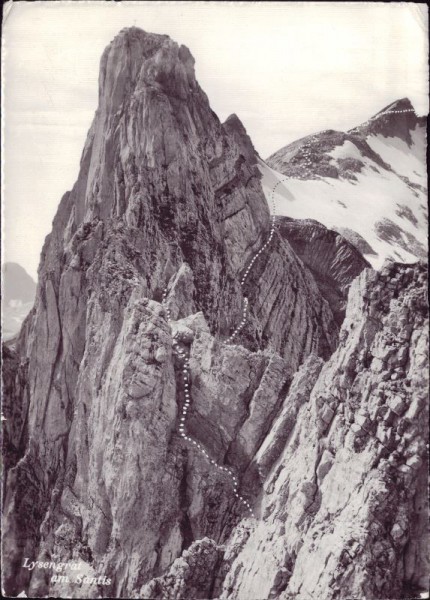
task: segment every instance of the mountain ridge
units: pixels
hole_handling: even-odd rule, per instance
[[[426,189],[427,183],[425,149],[426,140],[425,117],[417,117],[409,100],[402,99],[385,107],[366,122],[347,132],[328,130],[311,135],[289,144],[259,163],[266,195],[270,195],[274,182],[279,181],[276,200],[279,214],[300,219],[314,217],[330,229],[342,231],[353,244],[357,237],[365,240],[365,244],[359,243],[359,248],[369,247],[365,257],[376,268],[380,268],[386,258],[408,263],[427,259],[427,214]]]
[[[321,225],[281,220],[272,232],[271,197],[265,198],[259,158],[240,120],[233,115],[222,125],[196,81],[191,53],[168,38],[128,27],[103,52],[100,71],[99,104],[85,144],[77,183],[61,200],[41,256],[35,305],[13,348],[4,347],[5,415],[5,455],[3,543],[3,586],[7,594],[39,597],[248,598],[253,597],[303,600],[311,596],[329,600],[349,597],[400,598],[407,587],[422,588],[429,568],[421,550],[428,541],[419,508],[425,501],[426,477],[426,326],[425,267],[386,263],[378,273],[339,235]],[[25,557],[66,563],[61,581],[21,567]],[[90,580],[78,588],[70,563]],[[233,343],[230,336],[243,324]]]
[[[174,433],[180,394],[176,397],[176,363],[172,354],[172,336],[160,304],[164,287],[170,282],[169,306],[175,321],[202,311],[204,320],[221,345],[241,319],[244,299],[240,281],[249,262],[269,235],[269,211],[262,193],[258,169],[242,153],[237,141],[248,143],[235,118],[223,127],[210,108],[206,96],[195,83],[192,59],[168,38],[151,36],[132,28],[116,37],[101,57],[100,102],[84,148],[79,176],[74,188],[63,196],[42,251],[35,309],[26,321],[16,345],[18,356],[28,362],[28,388],[32,390],[27,433],[29,441],[23,459],[11,467],[9,481],[25,481],[27,488],[10,483],[6,537],[35,540],[27,553],[45,552],[53,542],[54,530],[42,527],[40,514],[60,524],[62,518],[44,492],[46,485],[68,504],[70,485],[78,498],[87,533],[79,545],[84,556],[89,543],[93,553],[109,557],[110,564],[125,564],[127,553],[138,545],[146,573],[152,573],[151,553],[172,536],[173,552],[177,552],[175,532],[184,528],[179,493],[184,465],[155,487],[153,501],[170,494],[172,502],[160,512],[149,502],[142,516],[135,496],[129,502],[130,482],[122,479],[125,472],[138,481],[141,476],[131,456],[113,478],[108,473],[116,444],[132,443],[130,422],[141,431],[142,447],[136,448],[143,465],[154,459],[147,450],[154,435],[158,436],[158,470],[182,452]],[[270,254],[258,259],[244,289],[251,299],[247,325],[236,341],[251,348],[249,360],[262,376],[271,364],[264,352],[289,355],[289,372],[312,351],[327,357],[335,347],[338,327],[314,280],[285,241],[276,235]],[[43,582],[19,569],[22,547],[18,544],[8,546],[6,577],[11,590],[30,585],[33,592],[43,588]],[[118,513],[116,526],[130,518],[137,525],[132,537],[126,527],[120,535],[124,550],[118,555],[103,532],[113,526],[111,513]],[[213,448],[225,462],[230,444],[240,428],[247,411],[237,408],[238,414]],[[102,459],[99,455],[100,426],[118,428]],[[148,402],[162,417],[154,429],[146,421],[141,402]],[[249,402],[259,383],[254,375],[237,397],[241,403]],[[202,504],[194,523],[195,533],[208,528],[205,518],[206,504]],[[106,463],[106,477],[88,483],[96,462]],[[106,485],[112,507],[100,510],[87,495],[106,498]],[[39,509],[33,520],[25,522],[19,515],[33,502]],[[35,463],[51,474],[48,484],[33,472]],[[232,491],[226,488],[222,495],[223,504],[234,502]],[[110,413],[108,397],[118,396],[114,414]],[[116,580],[112,584],[119,591],[130,584]],[[101,410],[102,419],[86,419]],[[279,401],[273,390],[272,411]],[[158,569],[169,559],[167,553]],[[154,543],[147,543],[149,531]]]

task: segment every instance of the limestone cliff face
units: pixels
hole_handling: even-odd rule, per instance
[[[366,270],[351,289],[349,312],[340,334],[330,306],[311,271],[283,234],[276,230],[269,247],[247,268],[269,235],[270,218],[251,141],[235,115],[221,125],[195,79],[192,54],[168,38],[132,28],[122,31],[103,53],[100,70],[99,105],[83,151],[79,176],[74,188],[63,196],[42,252],[35,305],[6,361],[8,455],[3,534],[3,584],[8,595],[87,597],[251,597],[249,591],[271,594],[319,587],[306,579],[306,560],[311,561],[310,538],[321,554],[313,578],[327,556],[336,568],[342,564],[336,544],[324,528],[319,539],[315,518],[349,520],[368,531],[361,541],[373,569],[381,529],[373,531],[373,504],[367,501],[374,479],[391,486],[387,473],[413,456],[423,461],[423,420],[415,418],[423,409],[423,276],[421,267],[397,268],[378,279],[379,293],[364,306],[377,274]],[[392,580],[394,592],[406,581],[419,584],[425,569],[420,552],[422,526],[414,502],[419,502],[417,479],[397,498],[403,517],[390,513],[390,523],[403,527],[393,561],[383,565],[393,574],[401,555],[407,558],[408,570],[399,580],[384,574],[382,588],[371,582],[375,596]],[[172,349],[175,338],[189,357],[191,399],[186,432],[207,449],[204,455],[177,434],[184,402],[184,369]],[[62,580],[52,580],[50,571],[23,569],[23,559],[78,563],[80,573],[94,578],[91,583],[78,584],[67,566]],[[345,513],[335,494],[348,469],[355,473],[348,484],[359,499]],[[213,462],[229,467],[239,481],[240,495],[251,503],[257,518],[249,518],[225,471],[213,468]],[[376,386],[380,392],[381,432],[357,417],[375,419],[369,396]],[[391,396],[418,403],[416,413],[404,417],[389,405]],[[360,559],[349,580],[343,580],[342,595],[359,589],[360,574],[368,565]],[[373,434],[392,452],[385,436],[397,447],[398,461],[387,467]],[[241,320],[245,295],[250,300],[246,324],[232,345],[226,339]],[[393,368],[397,349],[385,356],[389,327],[400,327],[406,338],[391,332],[401,356]],[[271,551],[266,577],[258,567],[265,544]],[[321,597],[330,598],[329,584],[324,578]],[[248,575],[241,566],[254,551]],[[407,441],[398,445],[394,426]],[[381,493],[380,507],[385,509],[388,496]],[[96,583],[99,575],[106,575],[110,583]],[[391,535],[382,537],[384,554]],[[168,293],[165,304],[160,303],[166,286]],[[363,429],[353,431],[353,418]],[[344,294],[349,282],[341,276]]]
[[[309,356],[297,372],[277,411],[271,427],[249,464],[245,473],[256,472],[264,483],[257,501],[259,518],[242,520],[225,543],[214,546],[204,539],[200,544],[208,546],[211,559],[218,565],[213,578],[213,563],[201,564],[200,547],[193,545],[175,561],[166,574],[147,583],[142,589],[144,598],[175,598],[197,579],[213,581],[213,598],[278,598],[282,600],[313,598],[355,598],[376,599],[417,597],[418,591],[426,589],[429,573],[426,480],[427,476],[428,398],[426,374],[428,359],[428,327],[425,267],[388,264],[379,274],[367,268],[351,285],[346,317],[341,330],[339,347],[327,362],[314,355]]]
[[[341,325],[344,317],[348,291],[351,283],[369,264],[357,248],[338,232],[328,229],[318,222],[310,219],[306,220],[293,219],[286,217],[278,217],[277,221],[279,234],[287,239],[296,253],[312,273],[323,297],[327,300],[339,325]]]
[[[101,60],[99,105],[84,148],[78,182],[63,197],[42,252],[35,309],[26,322],[16,346],[20,360],[28,362],[27,388],[30,404],[24,435],[28,442],[20,462],[8,476],[5,529],[6,581],[12,593],[29,586],[34,593],[46,592],[46,583],[20,567],[24,555],[64,554],[72,546],[84,560],[103,560],[115,566],[113,589],[123,594],[152,574],[162,571],[185,543],[204,532],[207,524],[194,530],[184,493],[189,476],[201,487],[203,479],[192,470],[175,435],[178,395],[176,388],[171,332],[160,304],[162,291],[170,281],[169,305],[176,320],[199,312],[220,345],[242,317],[243,292],[239,282],[250,260],[268,237],[269,211],[261,187],[251,142],[237,118],[230,118],[224,127],[210,108],[206,96],[195,80],[192,54],[165,36],[153,35],[131,27],[119,34],[106,50]],[[251,351],[277,352],[286,357],[293,371],[311,351],[327,357],[335,347],[338,332],[330,310],[309,273],[284,239],[276,235],[269,252],[261,254],[244,288],[250,300],[249,322],[238,339]],[[271,360],[258,355],[244,383],[242,408],[233,408],[238,414],[226,433],[214,433],[214,451],[225,461],[233,438],[246,421],[247,406]],[[219,491],[220,502],[231,502],[231,491]],[[130,555],[138,557],[138,569],[130,564]],[[234,361],[226,357],[226,368],[234,368]],[[229,523],[216,526],[219,534]],[[200,510],[207,510],[208,504],[202,500]],[[197,523],[207,518],[196,514]]]
[[[299,371],[274,425],[272,435],[260,448],[254,459],[256,466],[267,474],[261,502],[262,520],[250,526],[246,543],[232,563],[223,585],[222,599],[229,597],[228,589],[234,588],[240,598],[250,597],[309,598],[404,598],[414,587],[424,589],[428,582],[424,573],[428,571],[428,533],[422,523],[417,527],[421,511],[427,513],[428,506],[421,488],[427,471],[428,399],[424,372],[427,367],[428,333],[422,322],[428,319],[424,269],[389,264],[380,274],[366,269],[350,288],[348,307],[337,350],[318,372],[318,361],[311,356]],[[311,389],[310,394],[299,381],[304,378]],[[238,533],[229,544],[241,537]]]

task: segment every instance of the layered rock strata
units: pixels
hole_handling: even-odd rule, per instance
[[[247,266],[266,239],[271,223],[252,144],[236,116],[221,125],[195,79],[192,54],[168,38],[132,28],[122,31],[103,53],[100,71],[99,105],[84,148],[78,182],[63,197],[42,252],[35,306],[24,324],[4,374],[9,407],[7,485],[4,497],[3,584],[8,595],[87,597],[303,598],[312,595],[329,599],[363,594],[369,598],[399,597],[403,585],[422,585],[426,565],[421,549],[426,544],[418,505],[423,502],[422,474],[425,467],[425,303],[423,267],[389,266],[381,275],[366,269],[353,283],[340,336],[333,312],[309,269],[280,231],[254,264],[243,290],[250,302],[247,324],[233,344],[225,343],[241,317],[244,298],[240,281]],[[179,414],[184,401],[182,368],[171,349],[174,335],[189,358],[191,407],[186,426],[190,436],[204,445],[212,459],[233,469],[258,518],[249,520],[227,477],[178,436]],[[73,564],[90,582],[78,583],[74,569],[66,565],[61,580],[45,569],[23,569],[23,559]],[[171,323],[160,300],[167,285]]]
[[[197,578],[212,579],[215,598],[278,598],[282,600],[309,598],[414,598],[427,587],[429,570],[427,518],[428,500],[425,492],[428,466],[428,379],[426,375],[428,360],[428,326],[425,267],[388,264],[379,274],[367,268],[351,285],[346,317],[341,330],[339,347],[326,363],[314,355],[309,356],[296,374],[267,435],[247,468],[258,473],[264,483],[259,500],[259,520],[244,519],[233,531],[226,543],[215,547],[212,540],[206,541],[219,564],[215,577],[197,560],[189,560],[197,548],[193,546],[175,562],[165,576],[144,586],[141,591],[156,598],[174,597],[173,592]]]
[[[277,223],[278,231],[290,244],[294,250],[311,272],[317,283],[321,293],[327,300],[338,324],[341,325],[344,317],[348,292],[351,282],[366,268],[370,266],[359,250],[342,235],[336,231],[328,229],[317,221],[309,219],[302,220],[285,217],[277,217]]]
[[[27,441],[21,459],[9,472],[5,509],[5,583],[9,593],[18,593],[24,588],[41,595],[49,590],[49,580],[21,568],[23,557],[78,555],[86,565],[103,560],[107,570],[115,568],[110,591],[122,595],[168,566],[184,545],[208,531],[229,531],[231,518],[211,526],[209,497],[202,500],[188,489],[214,489],[223,509],[235,502],[229,487],[183,448],[175,434],[180,391],[177,386],[170,328],[160,303],[162,291],[168,283],[172,290],[169,298],[176,320],[201,312],[218,346],[232,332],[242,312],[243,298],[240,281],[246,266],[267,237],[270,221],[251,142],[235,116],[220,124],[195,78],[192,54],[168,38],[132,28],[122,31],[103,53],[100,70],[99,104],[83,151],[79,176],[74,188],[63,196],[42,251],[35,306],[17,341],[18,362],[27,363],[28,416],[22,436]],[[208,445],[218,457],[242,468],[253,449],[235,439],[241,427],[249,428],[247,411],[274,354],[288,358],[290,373],[313,351],[327,358],[335,348],[338,332],[330,309],[312,278],[285,240],[276,235],[269,254],[261,255],[248,279],[249,319],[237,342],[242,343],[250,369],[243,382],[242,405],[232,409],[238,415],[224,430],[218,422]],[[226,359],[226,369],[239,370],[241,348]],[[271,390],[267,401],[275,411],[279,390]],[[261,422],[255,445],[270,424]],[[221,392],[212,389],[214,403]],[[22,394],[20,382],[12,393]],[[281,388],[288,376],[274,385]]]

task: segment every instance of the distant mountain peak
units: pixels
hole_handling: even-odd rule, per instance
[[[3,298],[6,303],[12,300],[18,300],[24,302],[33,302],[34,300],[36,288],[36,284],[33,279],[22,266],[15,262],[6,262],[3,266]]]
[[[297,140],[280,149],[265,161],[272,172],[263,164],[263,183],[268,198],[276,184],[277,193],[284,197],[278,199],[278,213],[298,219],[314,217],[330,228],[346,232],[348,238],[359,236],[359,246],[377,269],[385,256],[392,256],[397,260],[411,263],[426,256],[426,206],[425,117],[418,117],[409,98],[402,98],[386,106],[367,121],[345,133],[328,130]],[[276,183],[280,176],[285,176],[280,184]]]
[[[18,333],[25,318],[28,314],[32,307],[35,299],[36,289],[36,284],[33,279],[22,266],[15,262],[7,262],[2,265],[2,279],[3,283],[2,288],[2,336],[4,340],[10,340]]]
[[[388,111],[411,111],[416,112],[409,98],[406,97],[401,99],[397,100],[383,108],[382,110],[375,114],[375,116]]]
[[[369,120],[350,130],[348,133],[367,136],[370,135],[381,135],[385,137],[397,137],[402,139],[410,146],[412,143],[411,131],[415,130],[418,124],[422,124],[425,118],[417,116],[414,108],[410,100],[405,97],[394,102],[388,105],[372,116]]]

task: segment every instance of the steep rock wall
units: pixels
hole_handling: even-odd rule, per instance
[[[26,365],[29,406],[25,448],[19,461],[10,471],[4,514],[4,582],[8,593],[77,593],[76,588],[22,568],[23,557],[73,559],[91,573],[97,568],[111,574],[111,586],[90,593],[127,594],[167,567],[184,546],[208,532],[219,540],[228,534],[241,513],[228,482],[179,446],[175,430],[180,395],[170,329],[160,304],[162,291],[168,284],[176,321],[201,311],[208,334],[221,344],[241,319],[243,298],[240,280],[252,256],[268,238],[269,210],[263,195],[249,137],[235,117],[223,126],[209,107],[208,100],[196,81],[190,51],[167,38],[132,28],[121,32],[103,53],[100,71],[99,104],[83,151],[79,176],[74,188],[63,196],[41,254],[36,302],[16,343],[17,363]],[[270,424],[288,377],[283,375],[273,388],[263,373],[280,370],[287,356],[289,376],[311,352],[327,358],[335,348],[338,331],[330,309],[312,277],[286,241],[276,234],[269,251],[258,258],[244,288],[250,300],[249,319],[237,342],[243,344],[250,367],[241,398],[236,398],[229,387],[225,399],[237,414],[234,423],[217,423],[216,393],[212,392],[214,432],[208,448],[242,472]],[[233,514],[220,524],[208,508],[207,495],[213,488],[221,513]],[[253,416],[252,399],[265,395],[265,385],[270,391],[264,413]],[[224,360],[232,368],[241,355],[241,348]],[[196,411],[195,436],[201,436],[201,422]],[[250,478],[250,493],[259,488],[259,480]],[[251,444],[247,441],[249,432],[256,433]],[[217,349],[212,361],[221,360]],[[201,402],[200,414],[208,410]]]
[[[418,514],[429,509],[422,492],[427,470],[428,401],[426,364],[428,359],[427,309],[424,266],[416,269],[393,264],[379,275],[367,269],[353,284],[338,349],[323,367],[308,398],[298,409],[298,416],[290,422],[287,442],[278,455],[273,451],[279,435],[285,436],[286,421],[275,425],[271,438],[255,457],[256,466],[267,470],[267,453],[272,465],[267,477],[262,505],[262,519],[251,533],[242,551],[233,563],[224,584],[222,597],[230,597],[227,590],[232,587],[239,598],[250,597],[251,590],[260,597],[269,597],[275,589],[280,598],[320,597],[325,598],[403,598],[407,587],[425,589],[428,575],[428,553],[418,551],[428,546],[428,534],[425,527],[416,529],[416,505],[420,504]],[[294,394],[286,399],[286,411],[291,411],[290,404],[298,405]],[[269,553],[271,557],[270,568],[265,559]],[[316,378],[311,371],[306,381]]]
[[[351,287],[346,318],[342,327],[339,347],[327,363],[312,354],[297,372],[270,430],[255,455],[247,471],[258,472],[264,483],[259,499],[259,519],[243,519],[225,543],[214,546],[210,540],[202,540],[219,563],[216,572],[193,556],[200,551],[194,546],[174,563],[166,575],[143,586],[141,592],[145,598],[174,597],[174,590],[183,589],[197,578],[213,581],[213,597],[226,599],[275,598],[288,600],[305,598],[344,599],[353,597],[371,599],[416,597],[427,588],[429,568],[428,553],[429,536],[427,527],[428,501],[426,494],[428,459],[426,444],[428,437],[428,305],[426,295],[426,270],[421,264],[413,267],[390,264],[380,274],[366,269]]]
[[[359,250],[338,232],[328,229],[323,225],[311,219],[303,220],[284,217],[278,217],[277,222],[279,234],[286,238],[296,253],[312,273],[324,298],[328,301],[339,327],[344,319],[348,291],[352,281],[366,268],[371,267]]]

